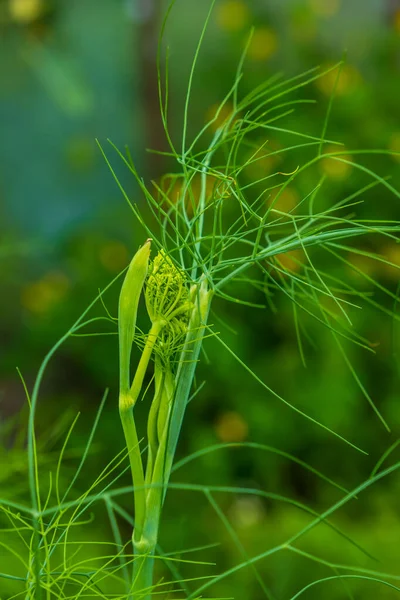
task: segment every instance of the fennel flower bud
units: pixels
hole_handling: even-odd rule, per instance
[[[156,348],[160,357],[168,360],[177,349],[180,342],[187,333],[192,304],[189,300],[189,293],[186,274],[175,265],[169,256],[161,249],[151,264],[146,282],[145,300],[148,313],[152,323],[162,322],[163,325]]]

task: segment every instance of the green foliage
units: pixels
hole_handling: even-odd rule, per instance
[[[296,390],[288,400],[280,382],[290,370],[285,361],[261,365],[257,353],[247,362],[243,349],[259,329],[281,319],[282,311],[292,314],[293,330],[302,364],[315,364],[319,346],[321,365],[340,363],[357,399],[372,418],[367,431],[380,427],[386,436],[395,421],[382,403],[374,400],[358,367],[355,350],[376,355],[376,343],[365,332],[364,315],[376,310],[396,327],[398,291],[363,267],[360,258],[384,268],[399,268],[379,251],[383,243],[397,243],[400,223],[381,214],[381,198],[400,198],[396,185],[375,170],[374,162],[390,154],[387,150],[343,150],[340,142],[327,136],[343,62],[321,72],[316,69],[291,78],[272,77],[242,94],[247,46],[240,60],[235,79],[212,118],[193,137],[189,128],[194,77],[213,7],[212,3],[195,51],[187,87],[180,136],[169,128],[169,54],[160,39],[158,79],[161,115],[170,149],[165,154],[175,168],[159,182],[144,183],[129,155],[111,146],[136,179],[147,205],[132,204],[105,150],[100,147],[115,179],[144,233],[158,250],[147,279],[145,294],[151,325],[148,335],[135,331],[139,293],[145,281],[147,266],[135,282],[131,310],[123,327],[120,302],[121,394],[127,402],[120,410],[128,447],[112,457],[80,494],[78,483],[84,473],[91,474],[88,463],[107,394],[105,394],[84,450],[68,485],[63,477],[65,457],[77,420],[73,420],[56,461],[43,458],[36,414],[41,383],[51,358],[73,336],[92,333],[91,326],[105,323],[115,334],[115,322],[108,312],[90,313],[98,307],[105,310],[104,297],[116,280],[103,289],[45,357],[31,395],[26,392],[29,408],[27,481],[30,489],[30,502],[1,498],[6,566],[1,576],[6,598],[46,599],[155,597],[196,599],[234,597],[236,586],[250,598],[347,597],[390,597],[399,591],[394,551],[379,564],[385,540],[365,544],[367,531],[356,531],[352,519],[375,488],[383,490],[376,501],[387,502],[384,484],[400,468],[399,461],[383,468],[399,443],[390,439],[380,458],[374,460],[375,441],[341,419],[336,419],[303,390]],[[238,399],[248,401],[249,410],[258,405],[258,393],[268,398],[263,417],[254,416],[269,443],[239,441],[215,445],[205,433],[196,451],[177,462],[173,462],[185,415],[210,394],[194,375],[220,369],[223,385],[229,386],[225,355],[248,374],[246,382],[236,391]],[[186,465],[231,452],[240,464],[239,451],[270,456],[304,470],[321,492],[318,503],[285,490],[273,491],[273,471],[263,457],[261,467],[266,483],[264,490],[249,480],[233,486],[215,467],[185,470]],[[291,127],[298,112],[314,102],[302,94],[309,85],[338,70],[318,136]],[[199,515],[186,506],[191,535],[200,543],[180,551],[176,534],[183,504],[176,515],[168,497],[199,497]],[[296,455],[296,441],[301,425],[316,438],[322,455],[327,447],[334,459],[327,464],[329,475],[322,473],[320,455],[311,464]],[[371,474],[344,484],[336,470],[340,461],[356,462],[365,460]],[[247,515],[260,511],[264,527],[249,533],[235,517],[230,496],[236,499],[235,511],[248,502]],[[229,302],[233,311],[245,311],[246,325],[236,337],[224,320],[222,306]],[[312,390],[320,390],[320,401],[328,397],[328,383],[314,368],[306,381]],[[131,409],[143,395],[148,427],[137,433],[141,422],[133,419]],[[160,543],[171,521],[172,552],[163,552],[157,538],[162,506]],[[132,343],[136,341],[142,353],[131,384],[129,371]],[[332,166],[348,172],[347,186],[336,186],[329,176]],[[152,382],[145,386],[147,368],[154,356],[154,399],[147,401]],[[209,472],[219,483],[191,482],[195,474]],[[296,190],[294,203],[286,208],[283,201],[291,188]],[[204,540],[202,529],[211,522],[219,524]],[[130,468],[134,486],[119,483]],[[268,173],[258,167],[266,162],[280,166]],[[204,343],[207,349],[208,366],[199,363]],[[170,280],[171,287],[156,281],[157,273]],[[132,548],[128,542],[133,525],[135,533]],[[142,539],[151,540],[151,547],[141,548]],[[108,518],[109,532],[98,525]],[[223,401],[223,393],[215,390],[215,399]],[[274,427],[281,441],[275,448]],[[278,145],[269,143],[272,135],[280,140]],[[220,540],[230,551],[221,553]],[[314,565],[305,574],[304,563]],[[178,301],[185,307],[178,316]],[[182,481],[175,478],[183,468]],[[196,559],[184,558],[191,551]],[[135,511],[130,500],[134,491]],[[160,352],[166,346],[174,352]]]

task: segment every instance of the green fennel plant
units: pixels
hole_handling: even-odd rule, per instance
[[[96,298],[45,357],[31,394],[25,389],[30,408],[27,440],[30,504],[8,497],[0,499],[1,509],[17,539],[3,543],[6,551],[20,563],[18,571],[0,572],[1,579],[9,588],[6,598],[41,600],[76,598],[130,599],[171,598],[201,599],[218,592],[220,583],[248,568],[258,585],[259,598],[285,598],[265,583],[258,567],[260,562],[286,553],[328,568],[332,575],[316,578],[291,595],[291,600],[338,581],[345,596],[353,599],[350,583],[370,583],[398,593],[400,576],[359,562],[338,564],[298,546],[301,539],[321,526],[325,527],[366,560],[372,560],[366,551],[331,520],[334,514],[373,485],[398,470],[400,462],[383,469],[382,464],[397,447],[390,446],[369,477],[350,491],[289,453],[263,444],[246,444],[256,450],[273,453],[301,466],[340,492],[340,498],[320,513],[296,499],[260,489],[170,482],[171,474],[200,456],[228,448],[230,444],[211,446],[175,462],[175,455],[188,403],[203,389],[194,379],[206,337],[230,355],[266,392],[302,418],[354,452],[367,453],[359,444],[319,419],[317,406],[310,414],[272,389],[230,346],[213,322],[224,323],[217,313],[221,302],[245,306],[250,310],[275,311],[274,297],[280,293],[290,301],[300,354],[305,361],[304,340],[309,340],[305,320],[315,321],[328,332],[366,402],[384,428],[389,431],[388,420],[372,398],[348,355],[349,343],[373,354],[373,346],[353,325],[353,317],[361,305],[372,307],[398,322],[399,315],[357,284],[362,281],[397,303],[397,294],[357,267],[350,256],[366,256],[380,264],[395,266],[390,260],[358,243],[366,239],[398,240],[399,222],[356,216],[364,197],[377,191],[400,198],[400,193],[390,181],[362,162],[353,161],[338,141],[327,139],[334,90],[318,137],[285,126],[285,121],[300,107],[314,101],[296,95],[326,73],[316,69],[289,79],[273,77],[242,95],[246,49],[241,57],[233,83],[214,116],[195,136],[189,137],[189,112],[194,75],[212,8],[212,3],[196,49],[189,78],[180,139],[174,140],[169,127],[168,51],[165,71],[162,67],[162,35],[160,43],[158,72],[160,111],[170,150],[165,154],[177,170],[166,175],[161,182],[144,183],[131,158],[110,142],[112,148],[134,176],[145,202],[133,204],[119,181],[106,150],[99,148],[143,233],[122,284],[118,312],[119,364],[119,412],[127,447],[97,475],[88,489],[76,496],[75,487],[87,461],[107,394],[103,399],[90,436],[70,483],[62,480],[63,463],[76,420],[72,422],[48,482],[43,476],[35,432],[35,416],[41,383],[51,357],[71,336],[90,335],[92,324],[116,325],[109,312],[89,316],[96,304],[105,309],[104,299],[114,280]],[[203,561],[172,557],[163,552],[158,540],[166,494],[173,489],[203,494],[241,555],[241,561],[217,574],[184,577],[179,571],[182,565],[195,566]],[[306,514],[308,521],[277,544],[250,556],[216,499],[218,494],[245,494],[291,505]],[[102,553],[87,543],[89,556],[82,556],[73,528],[89,524],[88,511],[102,505],[110,523],[114,541]],[[360,177],[356,187],[326,207],[322,200],[329,184],[317,167],[326,160],[351,166]],[[277,206],[290,185],[297,185],[303,194],[295,207],[285,211]],[[255,166],[279,156],[289,168],[253,177]],[[147,416],[146,432],[137,430],[135,407],[143,397]],[[170,569],[170,581],[156,577],[156,566],[161,561]],[[148,332],[142,332],[137,326],[137,313],[142,310],[147,313]],[[133,530],[132,541],[123,539],[119,518]],[[359,281],[339,276],[337,269],[356,271]],[[390,154],[380,150],[353,151],[351,156]],[[118,487],[119,479],[129,470],[133,485]],[[281,147],[272,147],[266,135],[281,135]],[[295,267],[289,268],[282,258],[295,252]],[[321,266],[320,255],[327,257],[333,266],[328,272]],[[337,146],[337,151],[324,151],[326,144]],[[310,174],[307,190],[303,174]],[[119,499],[128,498],[129,510]],[[229,115],[221,118],[229,105]],[[334,67],[340,74],[341,63]]]

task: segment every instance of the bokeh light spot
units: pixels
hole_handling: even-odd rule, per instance
[[[400,9],[396,11],[394,15],[393,22],[395,31],[400,34]]]
[[[50,310],[63,299],[70,285],[70,281],[64,273],[57,271],[51,271],[38,281],[29,283],[23,288],[21,296],[21,304],[32,313],[41,314],[48,312]]]
[[[250,42],[247,54],[249,58],[255,61],[262,61],[267,60],[276,52],[278,45],[278,41],[276,33],[271,29],[267,27],[259,27],[254,30],[254,33]]]
[[[220,104],[216,103],[210,106],[207,110],[205,116],[205,121],[206,123],[210,122],[210,130],[214,132],[224,124],[231,116],[233,111],[233,107],[232,103],[227,102],[220,108]]]
[[[106,270],[112,273],[116,273],[120,271],[125,267],[126,267],[129,261],[129,253],[127,247],[122,243],[118,241],[109,241],[100,248],[99,254],[100,262]]]
[[[319,17],[328,18],[333,16],[338,13],[340,8],[341,4],[340,0],[309,0],[309,5],[313,12]]]
[[[10,0],[9,7],[10,14],[12,19],[17,22],[26,24],[34,21],[40,17],[43,11],[44,6],[42,0]]]
[[[246,175],[251,179],[256,180],[261,177],[265,177],[275,172],[282,159],[281,154],[278,153],[281,148],[281,144],[275,140],[269,140],[259,139],[254,146],[249,152],[246,158],[245,169]]]
[[[394,152],[399,154],[393,154],[392,157],[395,161],[400,163],[400,132],[394,132],[391,137],[389,143],[388,147],[391,152]]]
[[[280,269],[287,271],[295,272],[300,270],[305,260],[305,256],[303,251],[300,249],[298,249],[279,254],[275,257]]]
[[[373,277],[376,275],[376,271],[380,268],[377,262],[361,254],[349,253],[346,259],[349,263],[348,270],[352,278],[358,282],[366,281],[363,276]]]
[[[321,171],[331,179],[342,180],[348,176],[352,169],[352,166],[346,162],[342,162],[342,160],[348,161],[352,161],[352,156],[348,154],[342,154],[336,158],[337,157],[326,157],[321,160],[320,165]],[[325,149],[324,154],[342,152],[345,150],[343,146],[339,147],[337,146],[329,146]]]
[[[224,30],[232,32],[241,30],[248,24],[250,17],[250,12],[248,7],[244,1],[240,0],[226,0],[217,6],[216,15],[216,20],[219,27]]]
[[[398,283],[400,279],[400,244],[393,241],[384,246],[382,253],[385,258],[392,264],[384,264],[384,272],[387,278],[392,280]]]
[[[276,210],[286,213],[293,211],[299,202],[299,196],[296,190],[290,187],[285,187],[282,192],[276,191],[269,197],[268,202],[269,206]]]
[[[247,438],[248,432],[248,425],[241,415],[233,411],[229,411],[221,414],[215,425],[215,430],[216,434],[221,441],[226,443],[231,442],[242,442]]]
[[[249,496],[244,496],[242,497],[238,497],[231,506],[229,511],[231,519],[235,526],[242,528],[249,528],[257,525],[265,518],[265,508],[260,498]]]
[[[356,68],[351,65],[343,65],[337,82],[336,84],[337,72],[336,68],[333,70],[316,80],[315,85],[321,92],[327,96],[330,96],[335,90],[335,94],[341,96],[351,93],[359,86],[362,81],[361,73]]]

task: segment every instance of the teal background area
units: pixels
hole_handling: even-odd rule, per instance
[[[83,221],[89,226],[97,212],[107,210],[115,188],[95,143],[95,137],[103,141],[110,136],[120,147],[128,143],[134,154],[139,152],[140,129],[138,81],[133,68],[135,39],[134,28],[123,3],[109,1],[66,2],[55,3],[52,10],[43,17],[43,33],[35,33],[32,25],[3,25],[1,58],[0,121],[2,139],[0,156],[3,206],[9,225],[29,237],[54,238]]]

